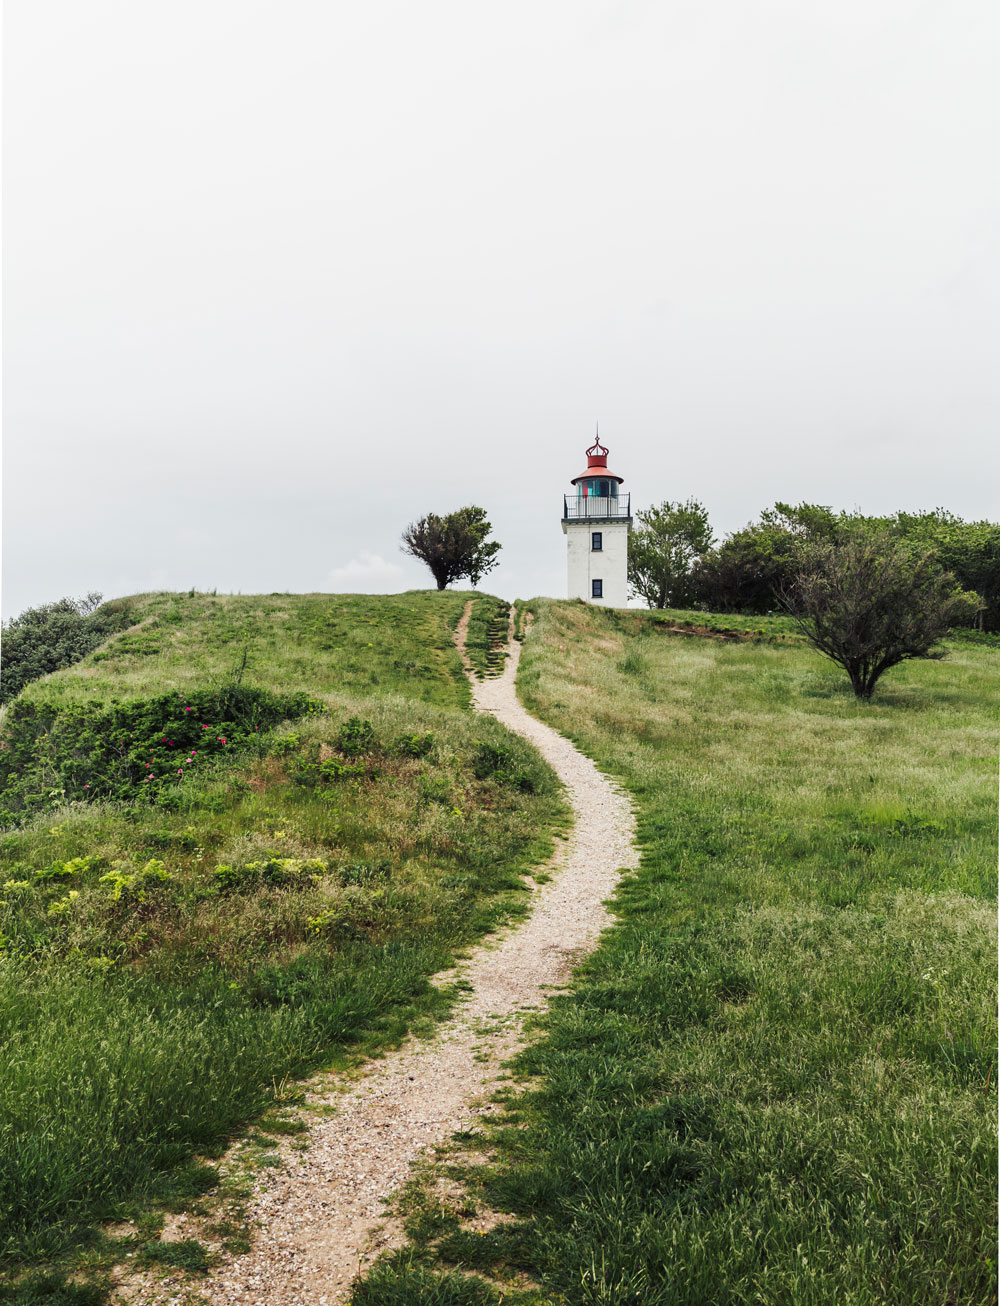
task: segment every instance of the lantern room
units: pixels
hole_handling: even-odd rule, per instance
[[[586,518],[630,519],[629,495],[619,494],[623,478],[610,470],[607,465],[608,450],[595,436],[595,441],[586,452],[588,466],[584,472],[571,479],[576,491],[575,496],[570,495],[564,496],[564,519]]]
[[[623,478],[610,471],[607,466],[608,449],[600,443],[599,438],[595,438],[595,442],[586,452],[588,463],[587,470],[572,479],[571,483],[576,486],[577,496],[581,498],[618,498],[618,486],[623,483]]]

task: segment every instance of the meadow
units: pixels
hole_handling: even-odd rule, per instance
[[[218,1181],[212,1159],[287,1091],[287,1078],[389,1046],[417,1023],[443,1015],[453,995],[427,983],[474,939],[526,910],[525,873],[544,861],[566,812],[555,778],[534,752],[492,719],[475,716],[452,634],[469,594],[421,592],[388,597],[148,595],[129,600],[134,623],[79,663],[28,686],[8,710],[2,765],[11,810],[0,838],[0,1038],[4,1053],[0,1109],[0,1301],[102,1301],[110,1264],[155,1242],[165,1209],[196,1199]],[[478,597],[483,660],[498,603]],[[106,1222],[137,1221],[124,1241]]]
[[[618,921],[539,1024],[539,1038],[521,1057],[502,1113],[486,1134],[457,1141],[443,1186],[430,1174],[410,1187],[403,1203],[411,1241],[354,1288],[354,1305],[563,1306],[983,1306],[996,1300],[996,845],[1000,647],[995,637],[956,638],[945,661],[911,662],[885,676],[870,705],[856,701],[844,674],[797,639],[782,620],[611,611],[537,600],[517,682],[525,705],[567,735],[631,792],[637,809],[642,867],[623,881],[615,903]],[[700,626],[703,637],[672,632]]]

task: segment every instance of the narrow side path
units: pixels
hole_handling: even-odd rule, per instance
[[[336,1110],[312,1123],[303,1152],[286,1152],[283,1167],[264,1173],[250,1213],[261,1227],[250,1252],[225,1264],[211,1276],[201,1292],[211,1304],[252,1303],[256,1306],[333,1306],[345,1300],[358,1269],[383,1247],[372,1244],[371,1231],[381,1216],[383,1200],[407,1180],[412,1163],[423,1151],[475,1123],[504,1063],[523,1044],[523,1014],[544,1005],[547,989],[565,982],[582,954],[592,948],[610,916],[603,904],[615,888],[621,869],[637,864],[630,801],[565,738],[529,715],[518,702],[514,686],[521,646],[513,640],[502,677],[472,682],[475,705],[533,742],[567,786],[575,820],[573,831],[552,869],[554,878],[539,890],[531,917],[524,923],[477,947],[456,973],[472,987],[469,996],[429,1042],[410,1041],[373,1064],[345,1091],[319,1078],[312,1100]],[[455,635],[461,649],[471,602]]]

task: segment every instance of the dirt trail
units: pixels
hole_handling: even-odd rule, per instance
[[[475,705],[533,742],[567,786],[575,820],[572,834],[553,865],[553,879],[540,888],[529,920],[474,949],[456,973],[472,987],[469,996],[429,1041],[410,1040],[369,1067],[346,1088],[332,1076],[313,1082],[312,1102],[335,1106],[335,1112],[313,1120],[303,1152],[285,1151],[282,1167],[266,1171],[258,1184],[250,1215],[261,1226],[250,1252],[227,1262],[210,1276],[200,1292],[209,1303],[263,1306],[333,1306],[346,1300],[352,1279],[384,1246],[370,1236],[382,1213],[383,1199],[404,1183],[414,1160],[428,1148],[475,1123],[504,1063],[522,1044],[523,1013],[544,1005],[547,989],[565,982],[580,956],[592,947],[610,918],[603,904],[615,887],[621,868],[636,864],[630,803],[569,741],[528,714],[517,701],[514,685],[521,646],[513,640],[502,677],[472,682]],[[471,601],[455,634],[462,654]],[[131,1301],[153,1300],[140,1291]],[[173,1236],[190,1236],[181,1228]]]

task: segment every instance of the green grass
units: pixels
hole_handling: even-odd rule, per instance
[[[480,679],[501,674],[505,664],[509,622],[510,605],[492,596],[483,595],[475,598],[471,609],[466,638],[466,651],[474,672]]]
[[[791,618],[782,614],[715,614],[696,610],[665,609],[659,610],[619,612],[619,621],[629,633],[652,632],[659,634],[678,633],[744,640],[761,640],[780,643],[802,643],[804,638],[799,632]]]
[[[492,719],[468,712],[469,692],[451,636],[465,596],[421,593],[396,596],[147,597],[136,601],[149,623],[119,636],[78,665],[29,686],[24,696],[58,707],[123,700],[211,689],[243,665],[244,682],[283,692],[303,690],[323,701],[326,711],[259,733],[237,755],[182,778],[155,800],[62,802],[0,834],[0,1036],[6,1066],[0,1081],[0,1253],[9,1280],[30,1300],[29,1268],[107,1267],[97,1228],[103,1220],[142,1216],[153,1204],[192,1201],[215,1179],[208,1159],[273,1102],[285,1077],[393,1043],[418,1019],[443,1013],[451,999],[426,982],[476,937],[525,911],[523,872],[545,859],[565,809],[553,776],[533,751]]]
[[[544,1037],[517,1062],[526,1084],[491,1131],[495,1163],[471,1166],[465,1198],[510,1217],[484,1236],[463,1228],[461,1218],[411,1228],[414,1245],[377,1269],[354,1299],[370,1306],[406,1300],[407,1287],[473,1271],[471,1300],[493,1303],[511,1283],[527,1302],[614,1306],[793,1306],[984,1305],[996,1300],[996,760],[1000,667],[995,648],[960,639],[943,662],[909,663],[887,675],[870,706],[857,703],[843,674],[802,644],[662,637],[646,616],[541,601],[521,662],[519,688],[526,703],[625,783],[635,799],[643,864],[617,895],[618,923],[542,1023]],[[450,1286],[439,1300],[465,1300]]]
[[[100,699],[145,697],[213,682],[241,665],[246,653],[245,680],[280,690],[357,695],[390,692],[445,707],[467,706],[471,698],[451,636],[468,596],[463,593],[420,591],[397,595],[288,595],[246,596],[162,593],[138,596],[129,601],[137,623],[73,667],[27,686],[23,696],[33,701],[61,703]]]

